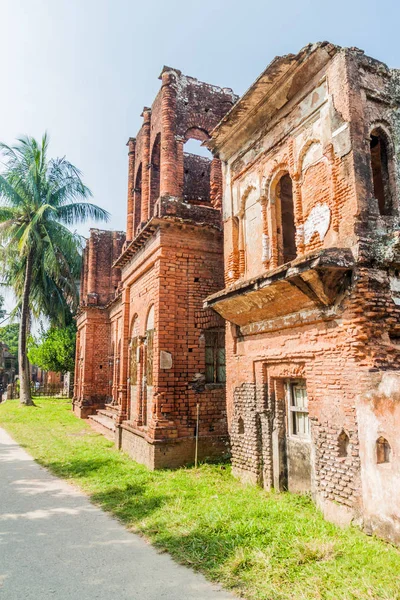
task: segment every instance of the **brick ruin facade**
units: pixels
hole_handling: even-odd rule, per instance
[[[194,460],[197,411],[199,406],[199,458],[218,457],[228,452],[225,389],[224,321],[213,310],[203,308],[204,297],[223,288],[223,245],[221,210],[222,174],[220,161],[185,152],[185,144],[190,138],[203,142],[236,100],[232,90],[215,87],[184,75],[178,70],[165,67],[161,75],[161,88],[151,108],[143,108],[143,124],[136,138],[130,138],[127,145],[129,158],[127,226],[126,239],[123,233],[92,230],[85,253],[81,289],[81,305],[78,317],[77,372],[73,405],[75,413],[84,418],[97,412],[93,419],[101,427],[113,432],[117,444],[135,459],[153,468],[177,466]]]
[[[129,160],[127,234],[92,231],[84,259],[81,308],[78,320],[77,372],[73,410],[83,418],[96,409],[114,417],[116,443],[137,460],[153,468],[183,464],[193,459],[197,403],[200,407],[200,456],[217,456],[226,450],[228,424],[234,473],[248,481],[279,490],[310,491],[327,518],[345,523],[355,518],[367,530],[400,543],[400,387],[400,236],[399,232],[400,146],[400,73],[358,51],[321,43],[305,47],[298,54],[276,58],[237,103],[232,91],[209,86],[169,68],[163,69],[161,89],[151,108],[143,109],[143,125],[136,139],[129,139]],[[186,153],[184,145],[190,137],[205,142],[215,155],[213,161]],[[224,380],[223,319],[226,344],[226,402]]]
[[[213,308],[226,319],[227,406],[234,472],[245,480],[259,483],[268,488],[310,491],[327,517],[344,523],[357,518],[368,530],[400,543],[400,290],[399,188],[400,184],[400,72],[364,55],[359,49],[343,49],[326,42],[307,46],[297,54],[276,58],[215,129],[208,145],[224,164],[223,212],[225,255],[225,288],[207,299],[205,306]]]

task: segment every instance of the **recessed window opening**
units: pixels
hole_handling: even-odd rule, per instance
[[[280,211],[280,223],[277,224],[278,228],[278,233],[281,228],[282,243],[281,263],[286,263],[296,258],[297,252],[296,247],[295,236],[296,232],[294,216],[293,188],[291,177],[287,173],[281,177],[281,178],[277,185],[277,198],[279,199]]]
[[[375,198],[378,202],[379,213],[383,216],[392,214],[392,196],[390,182],[388,147],[386,137],[380,129],[376,129],[372,131],[370,141],[370,151],[374,193]]]
[[[303,438],[310,438],[310,429],[307,391],[305,381],[296,381],[288,383],[289,399],[289,431],[291,435]]]
[[[349,453],[349,438],[345,431],[343,429],[342,431],[338,437],[338,453],[339,457],[347,457]]]
[[[225,383],[226,379],[225,348],[225,333],[223,328],[218,330],[209,330],[205,331],[205,353],[206,383]]]
[[[384,437],[380,436],[376,442],[376,456],[377,464],[389,463],[391,458],[391,447],[388,441]]]
[[[183,155],[184,169],[183,196],[185,200],[199,203],[210,201],[210,182],[212,155],[207,148],[202,146],[202,140],[207,139],[207,134],[201,130],[192,129],[190,133],[194,136],[188,139],[184,145],[184,157]]]
[[[243,418],[241,417],[239,417],[238,424],[238,433],[241,435],[243,435],[245,431]]]

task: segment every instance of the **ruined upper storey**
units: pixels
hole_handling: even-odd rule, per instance
[[[307,255],[330,248],[350,249],[357,260],[372,260],[399,261],[396,232],[399,228],[400,142],[400,74],[382,63],[365,56],[361,50],[343,48],[325,42],[306,46],[297,55],[277,56],[214,130],[207,145],[225,163],[223,208],[225,225],[226,282],[230,284],[254,278],[288,263],[297,264]]]
[[[222,193],[222,178],[220,160],[213,160],[184,151],[187,140],[193,139],[203,142],[209,139],[210,132],[237,100],[231,89],[213,86],[184,75],[177,69],[165,67],[160,76],[162,82],[160,90],[150,108],[145,107],[142,114],[143,124],[136,138],[130,138],[128,142],[129,153],[128,203],[127,226],[127,240],[131,241],[154,215],[163,216],[163,212],[171,214],[171,202],[164,212],[161,198],[177,199],[191,205],[220,209]],[[207,220],[207,211],[199,211],[193,213],[193,217]]]
[[[113,264],[120,254],[125,240],[125,232],[101,230],[92,228],[84,250],[80,287],[80,304],[81,308],[85,306],[104,306],[116,296],[121,277],[120,269]]]

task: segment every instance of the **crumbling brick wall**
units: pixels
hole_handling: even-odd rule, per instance
[[[399,369],[400,294],[398,229],[399,223],[399,116],[395,106],[400,97],[399,73],[353,49],[342,49],[327,43],[306,46],[299,54],[276,58],[213,133],[209,145],[226,162],[223,199],[226,288],[206,301],[227,319],[227,409],[234,471],[241,477],[281,489],[299,483],[299,473],[308,459],[310,476],[307,485],[327,516],[342,522],[356,516],[363,518],[367,527],[394,541],[399,541],[400,504],[391,502],[385,489],[391,489],[391,499],[400,495],[399,465],[392,454],[392,464],[380,464],[377,458],[378,436],[391,448],[396,446],[389,412],[397,416],[393,382]],[[295,384],[306,388],[310,429],[301,439],[293,433],[296,407],[293,397]],[[382,149],[373,167],[373,143]],[[288,259],[287,247],[294,243],[296,255]],[[290,177],[291,186],[282,186],[283,177]],[[375,489],[370,481],[379,482],[382,490]],[[303,443],[298,457],[294,445]],[[291,193],[292,213],[286,207]],[[375,179],[382,168],[382,184]]]

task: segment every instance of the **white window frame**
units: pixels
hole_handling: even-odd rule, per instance
[[[310,441],[311,437],[309,415],[307,389],[305,380],[288,380],[286,384],[287,408],[287,412],[288,432],[290,437],[304,441]],[[301,413],[307,415],[308,433],[299,433],[294,431],[293,422],[295,413]],[[305,390],[305,404],[304,408],[297,406],[295,402],[294,390],[296,387]]]

